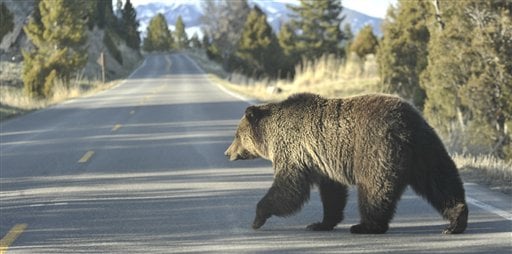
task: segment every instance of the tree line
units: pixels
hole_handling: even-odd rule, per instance
[[[380,76],[384,91],[397,94],[414,102],[416,106],[423,110],[424,114],[432,125],[445,136],[450,134],[459,147],[479,152],[491,153],[498,157],[512,159],[511,133],[512,121],[512,2],[508,0],[487,1],[473,0],[460,1],[440,0],[427,0],[415,1],[399,0],[397,6],[389,9],[383,25],[384,35],[380,42],[377,54]]]
[[[265,14],[256,5],[251,8],[245,0],[233,1],[206,1],[203,7],[206,14],[203,19],[207,55],[222,64],[226,70],[240,72],[253,77],[293,78],[295,67],[307,61],[314,61],[323,55],[333,55],[344,59],[350,51],[364,59],[367,54],[377,54],[381,91],[397,94],[409,100],[421,110],[432,125],[445,137],[451,136],[454,148],[459,146],[460,152],[477,152],[490,153],[500,158],[512,158],[511,134],[512,122],[512,4],[510,0],[483,1],[477,0],[456,1],[444,0],[421,0],[415,1],[399,0],[396,6],[389,9],[383,24],[383,37],[379,39],[375,37],[370,26],[365,27],[354,37],[348,26],[340,30],[342,6],[338,0],[301,1],[299,6],[288,6],[292,14],[290,22],[281,25],[279,32],[275,33],[267,22]]]
[[[421,110],[432,125],[445,137],[451,135],[458,147],[470,150],[477,148],[482,152],[489,152],[501,158],[512,158],[511,134],[512,124],[512,43],[512,2],[508,0],[484,1],[419,0],[415,1],[399,0],[396,6],[390,8],[383,23],[383,37],[377,39],[368,25],[354,37],[348,25],[340,30],[342,6],[339,0],[300,0],[300,5],[288,6],[292,14],[289,22],[281,24],[278,32],[272,30],[263,11],[256,5],[252,7],[244,0],[203,1],[204,17],[204,36],[201,42],[195,34],[191,39],[187,38],[182,18],[178,18],[175,31],[171,32],[163,15],[159,14],[151,20],[141,47],[147,51],[161,51],[191,47],[203,47],[210,58],[220,63],[227,71],[238,72],[257,78],[286,78],[293,79],[295,68],[306,61],[314,61],[323,55],[334,55],[343,60],[350,50],[362,58],[369,54],[376,54],[382,91],[397,94],[411,101]],[[35,48],[23,52],[25,62],[23,77],[26,92],[33,97],[45,97],[50,95],[55,79],[68,80],[84,66],[87,58],[84,47],[87,29],[98,27],[106,29],[105,39],[122,38],[137,51],[141,45],[135,11],[129,0],[124,5],[118,0],[114,12],[111,0],[38,0],[31,19],[24,29]],[[12,30],[12,17],[3,4],[0,8],[2,15],[1,36]]]
[[[202,45],[196,32],[190,40],[185,30],[185,25],[181,16],[178,17],[175,24],[175,31],[171,31],[168,26],[167,20],[163,14],[159,13],[151,19],[146,31],[146,37],[144,38],[142,47],[146,52],[159,51],[166,51],[175,49],[179,50],[191,47],[200,48]]]
[[[218,1],[204,1],[202,6],[205,14],[202,19],[204,36],[201,42],[195,34],[189,41],[186,35],[181,16],[177,19],[175,31],[169,31],[164,15],[158,14],[151,20],[147,29],[147,34],[143,44],[143,49],[147,51],[158,51],[191,47],[203,47],[210,58],[222,64],[228,72],[239,72],[257,78],[267,77],[274,78],[293,77],[296,65],[303,61],[314,60],[325,54],[333,54],[343,58],[345,52],[343,43],[346,39],[343,32],[338,29],[343,19],[341,15],[342,7],[339,0],[321,0],[315,1],[301,0],[301,5],[288,7],[296,13],[291,22],[282,25],[278,35],[268,23],[265,13],[256,5],[251,8],[246,0],[222,0]],[[299,34],[294,32],[298,30],[303,31]]]
[[[512,158],[511,134],[512,118],[512,2],[508,0],[487,1],[473,0],[460,1],[442,0],[420,0],[416,1],[398,0],[398,5],[390,7],[383,24],[383,37],[379,39],[375,37],[370,26],[365,26],[354,38],[348,26],[340,30],[342,5],[337,0],[300,1],[300,5],[287,7],[292,11],[291,22],[282,24],[278,33],[274,32],[266,20],[265,14],[256,6],[251,8],[245,0],[235,1],[209,1],[204,5],[205,13],[204,22],[208,45],[206,50],[210,58],[217,60],[229,71],[236,71],[255,77],[293,78],[295,67],[307,61],[314,61],[323,55],[330,54],[344,59],[350,51],[364,59],[367,54],[377,54],[381,91],[397,94],[409,100],[421,110],[432,125],[445,137],[450,136],[454,146],[459,148],[461,152],[477,152],[490,153],[500,158]]]
[[[204,45],[210,58],[219,61],[229,71],[237,71],[256,78],[266,77],[275,78],[293,78],[296,65],[304,61],[316,60],[322,55],[331,54],[343,57],[345,53],[343,49],[343,43],[346,39],[339,27],[344,18],[340,15],[343,9],[339,0],[323,0],[315,1],[301,0],[299,5],[293,6],[287,6],[294,14],[289,22],[281,24],[280,30],[277,34],[268,23],[265,13],[256,5],[251,8],[246,0],[232,1],[223,1],[206,1],[202,7],[207,14],[203,18],[204,29],[207,45]]]

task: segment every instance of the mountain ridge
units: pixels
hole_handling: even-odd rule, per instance
[[[140,23],[140,29],[142,36],[146,34],[146,29],[152,17],[161,12],[166,18],[170,29],[174,31],[174,26],[179,15],[181,15],[185,25],[187,34],[189,38],[196,32],[202,38],[201,21],[201,17],[205,14],[199,1],[163,3],[156,1],[136,6],[137,18]],[[250,6],[257,5],[267,16],[267,21],[272,27],[275,32],[279,31],[280,25],[286,22],[290,19],[289,14],[293,12],[287,8],[285,3],[281,2],[258,0],[249,0]],[[372,25],[375,36],[382,37],[381,29],[382,19],[370,16],[344,7],[342,13],[345,17],[340,28],[341,29],[349,22],[354,35],[367,24]]]

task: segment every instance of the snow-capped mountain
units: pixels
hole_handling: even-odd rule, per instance
[[[378,18],[369,16],[359,12],[346,8],[344,8],[342,13],[345,17],[341,25],[342,29],[348,22],[351,26],[351,30],[355,36],[365,25],[371,25],[373,29],[373,33],[378,37],[382,36],[381,26],[383,21],[383,19]]]
[[[140,23],[140,30],[144,37],[149,22],[156,14],[161,13],[165,16],[171,30],[174,30],[174,26],[179,15],[181,15],[185,25],[189,39],[195,32],[202,38],[201,23],[201,16],[203,16],[203,10],[201,5],[201,1],[168,1],[164,2],[155,2],[136,6],[137,16]],[[287,8],[286,3],[274,1],[262,0],[249,0],[250,5],[258,5],[267,16],[267,20],[274,30],[278,31],[281,25],[290,19],[289,15],[293,12]],[[353,33],[356,34],[364,25],[368,24],[372,25],[375,35],[382,36],[381,27],[382,19],[368,16],[356,11],[344,7],[343,12],[345,16],[342,27],[348,22],[351,26]]]
[[[140,25],[141,36],[144,37],[146,33],[146,29],[151,19],[159,13],[163,14],[165,16],[171,30],[175,30],[176,21],[181,14],[181,16],[185,25],[186,31],[189,38],[196,32],[202,37],[201,26],[201,18],[203,15],[202,7],[198,4],[182,2],[175,2],[169,1],[169,3],[165,3],[157,2],[136,6],[137,15]]]

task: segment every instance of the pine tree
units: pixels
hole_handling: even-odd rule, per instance
[[[194,33],[190,40],[191,47],[197,49],[198,49],[202,47],[201,40],[200,42],[199,37],[197,33],[198,32]]]
[[[351,51],[350,50],[352,44],[354,39],[354,35],[352,31],[351,26],[348,22],[344,25],[343,32],[344,40],[342,44],[343,44],[344,52],[345,56],[349,56]]]
[[[102,29],[114,23],[116,19],[115,18],[112,7],[112,0],[93,0],[93,2],[96,2],[96,9],[97,7],[96,16],[96,23],[98,27]],[[75,1],[70,1],[73,2]]]
[[[296,45],[297,37],[290,24],[285,23],[281,27],[278,36],[278,42],[282,52],[282,56],[279,62],[280,69],[283,77],[292,79],[295,74],[295,65],[299,62],[300,58],[299,54],[298,54]]]
[[[7,7],[3,1],[0,5],[0,41],[2,41],[3,37],[8,33],[12,31],[14,27],[13,16],[12,14]]]
[[[511,31],[512,23],[512,3],[503,1],[495,1],[491,2],[474,0],[461,2],[443,1],[437,1],[440,12],[436,24],[430,28],[432,37],[428,45],[429,53],[428,59],[429,63],[422,77],[422,87],[426,90],[425,114],[434,126],[445,134],[449,133],[456,129],[464,134],[462,144],[470,150],[476,146],[480,152],[484,149],[498,157],[512,159],[511,143],[512,113],[512,62],[509,56],[512,55]]]
[[[340,25],[343,19],[341,16],[342,6],[339,0],[300,0],[300,6],[288,6],[294,13],[292,25],[296,31],[300,31],[297,36],[296,47],[299,54],[309,60],[314,60],[325,54],[330,54],[341,55],[342,53],[340,46],[343,36],[340,30]]]
[[[267,17],[256,5],[251,11],[248,16],[242,32],[242,34],[236,55],[244,62],[244,71],[246,74],[258,77],[264,74],[272,77],[276,77],[278,68],[275,64],[277,60],[279,45],[270,25],[266,21]]]
[[[179,49],[183,49],[188,47],[188,38],[185,30],[185,26],[182,18],[180,14],[177,19],[176,21],[175,28],[174,36],[175,40],[175,48]]]
[[[366,25],[360,30],[358,34],[353,41],[351,47],[350,51],[355,52],[358,56],[359,58],[364,59],[367,55],[371,54],[375,54],[378,45],[378,41],[376,37],[373,33],[373,29],[370,25]]]
[[[383,25],[384,36],[380,43],[377,56],[380,76],[385,92],[394,93],[412,101],[417,107],[422,108],[424,103],[425,95],[424,91],[420,85],[420,76],[427,65],[427,57],[428,53],[427,46],[430,36],[427,24],[433,17],[430,1],[425,0],[415,1],[399,0],[397,9],[391,6],[389,9]]]
[[[210,36],[207,35],[209,34],[204,34],[202,41],[202,45],[205,50],[206,56],[207,54],[208,59],[220,62],[222,61],[222,57],[220,51],[215,44],[212,43]]]
[[[83,68],[87,60],[87,56],[83,47],[86,39],[85,26],[85,21],[77,17],[82,17],[86,16],[85,9],[82,2],[61,0],[41,0],[37,7],[40,14],[40,21],[33,17],[23,29],[35,47],[34,51],[22,51],[25,61],[23,73],[23,79],[26,93],[33,97],[47,97],[51,95],[54,82],[57,78],[62,80],[66,83],[75,72]]]
[[[87,17],[87,24],[90,30],[91,30],[96,26],[101,29],[109,28],[117,31],[119,29],[118,18],[114,13],[112,7],[112,0],[89,0],[85,1],[81,1],[80,5],[82,6],[83,10],[86,14],[84,17]],[[71,2],[78,2],[78,0],[68,0]]]
[[[149,24],[147,28],[147,34],[144,40],[143,47],[145,51],[166,51],[170,50],[172,45],[174,41],[170,31],[166,20],[162,13],[160,13],[151,19]]]
[[[130,1],[131,0],[126,0],[124,7],[122,10],[122,22],[121,22],[123,29],[123,36],[125,37],[127,45],[135,50],[139,50],[141,41],[140,39],[140,35],[138,31],[139,23],[136,18],[137,13]]]

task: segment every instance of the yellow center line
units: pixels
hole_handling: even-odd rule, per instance
[[[89,161],[94,154],[95,152],[91,150],[89,151],[87,151],[81,158],[78,162],[79,163],[85,163]]]
[[[0,254],[2,254],[6,253],[9,247],[23,232],[27,227],[29,225],[25,224],[17,224],[1,239],[0,240]]]
[[[121,124],[115,124],[111,131],[114,132],[120,129],[122,126]]]

